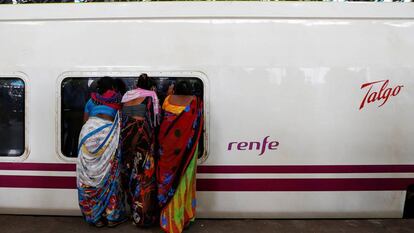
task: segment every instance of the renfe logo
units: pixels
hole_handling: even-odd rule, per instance
[[[399,94],[403,85],[397,85],[396,87],[392,88],[387,88],[388,84],[389,84],[389,80],[380,80],[382,81],[378,81],[362,84],[361,89],[363,89],[367,87],[369,87],[369,88],[360,105],[360,111],[365,105],[365,103],[369,103],[381,100],[382,98],[383,102],[377,107],[380,107],[384,105],[388,100],[391,96],[395,96]],[[382,85],[379,91],[380,92],[375,91],[371,92],[372,88],[378,83],[382,83]],[[376,86],[379,87],[379,85]]]
[[[275,141],[270,141],[269,143],[268,138],[271,136],[266,136],[262,141],[262,142],[253,141],[249,142],[230,142],[228,145],[228,150],[230,151],[234,148],[238,150],[256,150],[260,151],[259,157],[265,153],[266,149],[266,148],[270,150],[276,150],[279,145],[279,142]]]

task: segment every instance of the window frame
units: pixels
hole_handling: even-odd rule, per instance
[[[0,162],[21,162],[25,160],[29,157],[30,152],[29,135],[29,126],[30,120],[29,122],[30,117],[29,108],[30,105],[29,100],[29,92],[30,88],[29,87],[28,76],[22,72],[11,72],[9,73],[1,73],[0,75],[0,79],[20,79],[24,84],[24,139],[24,148],[23,153],[19,156],[0,156]]]
[[[132,71],[68,71],[63,73],[58,77],[57,84],[57,93],[56,104],[57,108],[56,115],[57,113],[56,122],[56,153],[59,160],[66,162],[76,162],[77,158],[68,157],[63,154],[61,150],[62,143],[61,136],[62,131],[61,128],[62,106],[61,102],[62,94],[62,84],[65,79],[70,78],[88,78],[108,76],[117,78],[138,77],[140,74],[145,73],[151,77],[159,77],[182,78],[197,78],[201,80],[203,84],[204,131],[204,154],[198,159],[198,163],[201,164],[207,160],[209,156],[209,128],[210,130],[209,119],[210,112],[209,103],[209,82],[207,76],[203,72],[195,71],[148,71],[134,70]]]

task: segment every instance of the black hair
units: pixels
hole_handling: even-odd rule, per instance
[[[107,76],[100,78],[97,82],[97,88],[96,88],[98,93],[102,95],[103,94],[107,91],[113,89],[114,89],[114,81],[111,77]]]
[[[175,95],[192,95],[192,90],[190,82],[186,80],[179,80],[175,86],[174,96]]]
[[[201,97],[202,99],[203,95],[203,85],[201,81],[197,80],[197,81],[193,83],[193,95],[198,96],[196,97]]]
[[[122,95],[124,95],[127,91],[127,87],[123,80],[121,78],[117,78],[114,80],[115,88],[117,91],[118,92]]]
[[[136,86],[143,89],[149,90],[154,86],[154,82],[153,81],[147,74],[144,73],[139,76]]]

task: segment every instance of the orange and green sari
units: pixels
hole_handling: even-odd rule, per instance
[[[160,224],[163,231],[170,233],[179,233],[195,219],[196,197],[196,167],[198,151],[198,146],[203,128],[203,121],[202,102],[195,97],[190,104],[184,108],[181,113],[171,111],[167,111],[172,108],[163,106],[164,114],[160,128],[158,139],[159,143],[159,154],[157,170],[158,196],[158,202],[161,209],[160,220]]]

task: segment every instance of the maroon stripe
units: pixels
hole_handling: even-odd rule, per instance
[[[414,165],[279,165],[275,166],[261,165],[248,165],[244,166],[234,165],[221,165],[217,166],[206,165],[197,167],[198,173],[225,173],[229,174],[238,173],[303,173],[309,173],[414,173]],[[45,171],[76,171],[76,164],[52,163],[34,163],[0,162],[0,170],[22,170]]]
[[[350,179],[197,179],[197,190],[200,191],[369,191],[392,190],[406,190],[408,186],[414,184],[414,178],[354,178]]]
[[[43,171],[76,171],[76,164],[72,164],[54,163],[32,163],[4,162],[0,162],[0,170],[22,170]]]
[[[231,165],[215,166],[208,166],[199,166],[197,171],[200,173],[265,173],[414,173],[414,165],[289,165],[267,166],[235,166]]]
[[[406,190],[408,186],[414,184],[414,178],[353,178],[345,179],[328,178],[324,179],[197,179],[197,190],[200,191],[368,191],[391,190]],[[14,176],[2,175],[0,178],[0,187],[23,188],[40,188],[63,189],[76,189],[76,177],[38,176]]]
[[[76,189],[76,177],[68,177],[46,176],[20,176],[4,175],[0,175],[0,187],[21,188],[40,188],[63,189]]]

